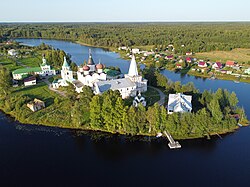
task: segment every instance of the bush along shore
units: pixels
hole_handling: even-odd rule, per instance
[[[153,68],[146,68],[143,72],[143,76],[149,80],[150,85],[160,88],[167,95],[170,93],[182,93],[192,95],[193,99],[193,109],[192,113],[175,113],[169,116],[164,106],[160,106],[156,103],[152,106],[145,107],[141,105],[136,108],[132,106],[131,99],[123,100],[118,91],[109,91],[101,95],[94,96],[90,87],[84,87],[83,92],[78,95],[74,90],[74,86],[70,85],[62,90],[66,93],[66,97],[59,96],[58,94],[49,90],[47,84],[41,81],[37,85],[29,87],[19,87],[15,88],[11,87],[11,74],[8,68],[2,63],[0,66],[0,109],[22,123],[52,126],[66,128],[100,131],[130,135],[138,135],[155,136],[159,132],[168,131],[177,139],[187,139],[204,137],[216,134],[223,134],[234,131],[238,128],[237,123],[247,124],[248,121],[243,108],[237,107],[238,101],[235,93],[231,93],[226,90],[219,89],[215,92],[207,91],[200,93],[191,82],[183,86],[178,82],[169,82],[167,78],[158,72]],[[46,108],[36,112],[32,112],[26,104],[36,98],[45,101]]]

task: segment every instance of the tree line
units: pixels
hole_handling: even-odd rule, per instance
[[[181,53],[189,51],[200,52],[219,50],[231,50],[235,48],[250,48],[250,44],[248,41],[250,34],[250,23],[140,23],[142,24],[134,23],[113,23],[103,24],[85,23],[73,24],[69,23],[55,24],[37,24],[0,24],[0,37],[5,38],[36,38],[57,39],[79,41],[96,46],[112,47],[127,46],[151,46],[153,45],[159,49],[165,50],[169,44],[173,44],[177,53]]]

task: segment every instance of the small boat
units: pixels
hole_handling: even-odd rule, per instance
[[[236,83],[241,83],[238,81],[233,81]]]

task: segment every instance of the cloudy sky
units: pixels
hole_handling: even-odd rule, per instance
[[[234,1],[228,0],[153,0],[15,0],[7,1],[5,0],[0,3],[1,7],[0,16],[0,22],[81,22],[97,22],[120,21],[250,21],[250,0],[238,0]]]

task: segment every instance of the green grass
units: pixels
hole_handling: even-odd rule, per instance
[[[220,61],[224,63],[228,60],[230,60],[238,62],[249,62],[250,60],[250,49],[237,48],[239,49],[234,49],[231,51],[214,51],[210,52],[196,53],[195,56],[197,58],[203,59],[207,59],[207,58],[213,61]]]
[[[14,60],[9,58],[2,57],[1,59],[0,57],[0,64],[7,68],[11,71],[13,71],[19,68],[22,68],[22,66],[18,66]]]
[[[41,58],[35,57],[28,57],[30,58],[19,59],[16,61],[20,62],[24,65],[30,67],[40,67],[41,62]]]
[[[160,96],[158,92],[152,88],[148,88],[147,92],[143,93],[142,94],[143,98],[144,96],[147,102],[147,106],[151,106],[160,100]]]
[[[48,89],[48,85],[46,83],[42,82],[34,86],[27,87],[21,86],[23,87],[13,88],[12,93],[13,96],[22,95],[26,95],[33,99],[36,98],[40,99],[46,102],[46,106],[53,104],[54,100],[54,99],[57,95],[57,94],[53,92]]]

